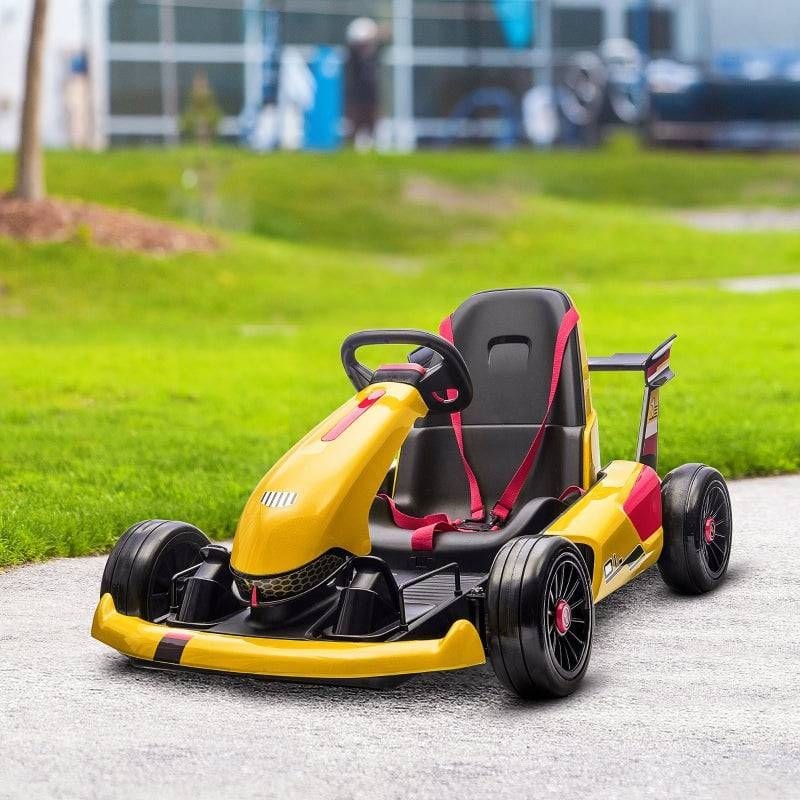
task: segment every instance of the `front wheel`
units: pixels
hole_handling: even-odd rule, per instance
[[[594,624],[594,608],[589,575],[584,560],[575,546],[567,540],[557,536],[523,536],[512,540],[502,547],[493,561],[487,584],[487,626],[490,661],[499,679],[508,689],[525,698],[563,697],[575,691],[583,677],[589,662]]]
[[[134,616],[150,621],[162,621],[169,613],[172,576],[202,561],[201,549],[209,544],[209,539],[199,530],[188,523],[162,520],[147,520],[131,527],[120,538],[109,556],[101,581],[101,595],[110,593],[117,611],[128,616]]]
[[[724,578],[728,567],[732,544],[732,511],[728,488],[721,474],[713,468],[700,464],[684,464],[667,475],[662,485],[664,548],[657,564],[665,583],[675,591],[684,594],[700,594],[714,589]]]

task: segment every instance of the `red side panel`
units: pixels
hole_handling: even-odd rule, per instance
[[[661,484],[657,474],[652,468],[645,466],[636,481],[628,497],[623,504],[623,509],[635,528],[641,540],[644,541],[657,531],[662,524]]]
[[[670,357],[670,350],[667,350],[666,354],[661,357],[658,361],[647,368],[645,376],[648,381],[653,379],[657,374],[661,372],[669,365]]]
[[[322,441],[328,442],[336,439],[362,415],[381,397],[386,393],[381,389],[377,389],[361,400],[357,406],[340,420],[326,433],[322,437]]]

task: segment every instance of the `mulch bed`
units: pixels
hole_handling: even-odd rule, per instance
[[[213,235],[150,218],[135,212],[121,211],[85,202],[50,199],[39,201],[24,201],[8,196],[0,196],[0,235],[26,241],[39,242],[87,241],[105,247],[156,254],[165,254],[189,251],[206,252],[217,250],[220,245]]]

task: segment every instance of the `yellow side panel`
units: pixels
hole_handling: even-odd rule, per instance
[[[594,553],[594,565],[592,578],[593,598],[597,602],[643,572],[659,558],[663,544],[663,528],[659,529],[643,541],[625,512],[623,506],[643,468],[642,464],[636,462],[614,461],[605,468],[604,475],[585,496],[576,502],[548,528],[548,534],[563,536],[576,544],[588,545]],[[611,568],[604,570],[609,563]]]
[[[584,430],[582,446],[582,461],[583,465],[582,488],[589,490],[596,480],[600,467],[599,428],[598,417],[593,405],[590,374],[588,364],[588,359],[582,327],[579,323],[578,330],[579,351],[581,364],[586,422]]]
[[[600,468],[599,425],[597,413],[593,409],[587,415],[583,436],[583,444],[582,461],[583,465],[582,488],[589,489],[597,479]]]
[[[412,386],[393,382],[375,384],[363,390],[312,430],[279,460],[257,485],[241,516],[234,541],[231,564],[236,571],[248,575],[273,575],[299,568],[332,548],[341,548],[355,555],[366,555],[370,550],[368,512],[375,495],[402,443],[417,418],[429,411],[418,391]],[[354,413],[362,401],[382,391],[381,396],[333,439],[325,441],[323,437]],[[270,491],[292,500],[284,506],[268,507],[262,502]]]
[[[96,639],[131,657],[152,661],[159,643],[165,635],[176,632],[187,633],[191,636],[180,657],[180,666],[208,670],[299,679],[356,679],[458,669],[479,665],[485,662],[485,654],[477,629],[467,620],[456,620],[442,639],[368,643],[295,640],[246,637],[167,627],[117,613],[110,593],[101,598],[94,617],[91,634]]]

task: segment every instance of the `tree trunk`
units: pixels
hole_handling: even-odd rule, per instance
[[[48,0],[34,0],[30,37],[26,65],[26,79],[17,158],[15,196],[25,200],[38,200],[44,197],[45,191],[40,131],[42,68],[46,20]]]

